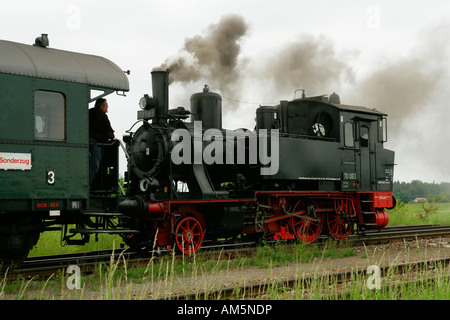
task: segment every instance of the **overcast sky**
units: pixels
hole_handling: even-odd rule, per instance
[[[135,122],[139,98],[145,93],[151,94],[150,72],[153,68],[181,57],[195,57],[194,51],[215,46],[209,42],[222,25],[227,24],[230,31],[218,31],[224,33],[233,32],[229,49],[235,49],[228,69],[221,69],[211,61],[191,61],[200,70],[196,77],[185,81],[174,82],[169,89],[170,107],[184,106],[188,108],[190,95],[202,90],[204,84],[209,84],[212,90],[223,94],[223,126],[229,129],[254,127],[255,111],[259,104],[266,104],[293,99],[295,89],[306,89],[306,95],[330,94],[335,91],[340,95],[342,103],[368,106],[389,114],[389,142],[384,146],[396,151],[395,180],[408,181],[415,179],[430,182],[450,181],[450,89],[450,2],[446,0],[417,1],[305,0],[172,0],[156,1],[132,0],[126,1],[0,0],[0,39],[30,44],[42,33],[49,33],[50,47],[98,55],[108,58],[125,70],[130,70],[130,91],[125,98],[114,95],[109,95],[109,117],[119,139]],[[222,54],[224,49],[220,48],[212,54]],[[121,173],[125,170],[122,160]]]

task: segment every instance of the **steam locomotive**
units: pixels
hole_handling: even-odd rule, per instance
[[[4,267],[20,265],[43,231],[60,230],[64,244],[83,245],[99,233],[119,234],[131,248],[148,250],[157,247],[193,255],[205,243],[213,241],[241,241],[248,238],[313,242],[322,234],[343,241],[356,230],[381,229],[389,223],[386,209],[396,206],[392,193],[394,152],[383,147],[387,137],[387,115],[377,110],[342,104],[338,95],[310,97],[305,96],[273,106],[260,106],[256,111],[256,125],[251,129],[226,130],[222,126],[222,100],[220,95],[209,90],[208,86],[190,97],[190,108],[169,109],[169,71],[152,71],[152,95],[145,94],[139,102],[138,120],[119,142],[100,144],[103,154],[99,171],[90,187],[89,178],[88,104],[113,92],[124,93],[129,90],[127,74],[111,61],[101,57],[48,48],[48,36],[43,34],[33,46],[0,40],[0,100],[2,107],[0,126],[0,175],[3,186],[0,190],[0,259]],[[119,183],[119,156],[120,145],[126,155],[127,165],[123,184]],[[19,118],[22,126],[14,125]]]
[[[132,197],[119,204],[119,211],[133,218],[129,220],[129,227],[141,231],[127,239],[129,246],[147,246],[152,238],[157,247],[174,247],[187,255],[199,250],[203,241],[244,237],[275,239],[294,239],[313,243],[323,232],[339,240],[344,240],[353,232],[355,225],[358,229],[383,228],[389,223],[386,209],[395,206],[392,191],[394,152],[382,148],[386,138],[386,115],[376,110],[340,104],[339,95],[312,97],[280,102],[278,106],[260,106],[256,111],[256,125],[254,130],[223,130],[222,125],[222,100],[220,94],[210,92],[206,85],[203,92],[193,94],[190,99],[190,111],[184,108],[168,109],[168,72],[154,71],[152,75],[153,97],[146,95],[140,101],[141,111],[137,114],[142,124],[137,130],[124,137],[129,155],[128,170],[126,175],[127,187]]]

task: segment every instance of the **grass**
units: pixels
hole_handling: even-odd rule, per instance
[[[61,231],[48,231],[41,234],[38,242],[30,252],[29,257],[57,254],[82,253],[82,252],[102,250],[116,248],[123,242],[122,238],[117,235],[99,234],[97,240],[93,234],[91,237],[89,243],[83,246],[81,245],[64,245],[61,240]]]
[[[421,203],[411,203],[407,204],[400,202],[394,209],[388,211],[389,215],[389,226],[398,225],[421,224],[431,224],[450,225],[450,203],[428,204],[425,205],[425,208],[429,208],[432,206],[437,208],[436,212],[430,215],[425,219],[420,218],[425,211]]]
[[[258,299],[281,300],[317,300],[321,299],[332,300],[415,300],[419,299],[442,300],[450,300],[450,278],[446,266],[430,265],[405,272],[408,281],[398,282],[394,266],[381,279],[381,287],[377,289],[368,287],[368,276],[363,273],[354,272],[351,281],[340,284],[338,279],[331,276],[324,278],[318,271],[324,257],[341,258],[355,254],[352,248],[329,240],[322,249],[315,245],[306,246],[301,244],[290,246],[282,244],[275,246],[261,246],[254,257],[241,256],[235,259],[224,259],[220,257],[211,260],[200,254],[179,260],[169,255],[160,260],[152,259],[143,267],[129,268],[123,258],[98,265],[93,275],[82,275],[80,290],[69,290],[66,285],[69,276],[59,273],[45,279],[21,279],[13,281],[0,280],[0,299],[33,299],[37,300],[48,299],[90,299],[113,300],[160,298],[173,291],[180,281],[192,281],[180,290],[194,288],[199,290],[216,288],[216,282],[223,285],[227,274],[237,274],[234,279],[236,287],[246,283],[246,269],[253,266],[267,269],[271,274],[276,266],[286,265],[291,261],[299,261],[308,262],[316,258],[319,264],[311,279],[292,288],[283,287],[275,278],[269,285],[268,293]],[[220,293],[215,296],[197,296],[198,299],[220,299]],[[246,299],[242,292],[236,299]],[[415,281],[417,277],[427,280]],[[233,269],[241,272],[233,273]],[[118,265],[123,263],[123,267]]]
[[[320,247],[316,244],[299,243],[291,244],[287,244],[279,243],[272,246],[265,245],[257,248],[257,252],[255,256],[250,258],[247,265],[253,266],[257,266],[261,268],[276,267],[285,265],[291,262],[303,262],[307,263],[316,258],[320,257],[341,258],[356,255],[353,249],[344,243],[340,243],[332,240],[329,240],[324,247]]]
[[[318,245],[312,245],[298,244],[294,245],[280,244],[273,246],[265,245],[257,248],[257,253],[253,256],[242,255],[232,259],[224,259],[220,257],[211,260],[209,256],[200,254],[179,259],[169,255],[157,260],[151,259],[147,265],[139,267],[128,268],[125,260],[121,258],[97,265],[94,274],[81,276],[81,290],[68,290],[66,284],[70,275],[57,274],[47,279],[23,279],[0,282],[0,297],[6,297],[16,299],[87,299],[93,294],[98,299],[133,299],[146,298],[151,294],[153,298],[164,295],[166,290],[170,289],[183,278],[203,284],[208,276],[220,280],[223,275],[234,270],[240,270],[244,278],[246,269],[251,267],[266,268],[272,268],[286,265],[294,261],[308,262],[315,258],[328,257],[339,258],[354,254],[353,249],[344,245],[331,241],[326,244],[325,249],[320,249]],[[139,287],[138,292],[132,287]],[[90,294],[86,293],[88,287]],[[119,267],[120,262],[124,267]]]
[[[450,299],[450,275],[444,266],[424,266],[415,271],[412,265],[409,270],[405,272],[401,282],[396,274],[395,267],[388,270],[386,275],[381,277],[379,289],[367,285],[370,280],[366,274],[358,272],[352,272],[351,281],[341,283],[332,276],[325,279],[316,275],[309,283],[298,285],[295,289],[281,290],[278,293],[278,297],[282,297],[286,299],[329,300],[446,300]]]

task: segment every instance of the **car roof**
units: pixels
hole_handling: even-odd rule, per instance
[[[129,84],[128,79],[123,70],[114,63],[109,60],[99,56],[85,54],[32,45],[28,45],[4,40],[0,40],[0,73],[19,75],[87,84],[93,87],[113,89],[117,91],[129,91]]]

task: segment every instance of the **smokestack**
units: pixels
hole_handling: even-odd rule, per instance
[[[158,122],[162,122],[167,119],[168,111],[168,97],[169,71],[152,71],[152,88],[153,96],[157,101],[156,116],[157,117],[153,119],[152,123]]]

